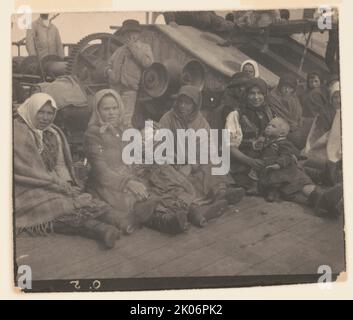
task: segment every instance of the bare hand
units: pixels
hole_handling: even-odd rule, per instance
[[[262,150],[264,145],[265,139],[264,137],[259,137],[257,140],[253,141],[253,145],[252,143],[253,148],[255,151],[259,151]]]
[[[149,198],[149,194],[146,188],[142,183],[138,181],[130,180],[127,184],[127,189],[131,191],[138,199],[140,202]]]
[[[75,207],[78,208],[92,207],[92,197],[90,194],[86,193],[82,193],[74,199],[75,203]]]

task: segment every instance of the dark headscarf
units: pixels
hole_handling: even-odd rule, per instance
[[[302,120],[302,107],[300,102],[295,92],[292,94],[284,96],[279,89],[284,86],[288,86],[292,88],[296,91],[297,87],[297,78],[290,74],[286,74],[281,77],[277,88],[274,89],[269,95],[267,100],[270,108],[275,115],[282,118],[288,122],[292,130],[293,130],[301,126]]]
[[[268,87],[266,82],[261,78],[253,78],[248,81],[247,82],[247,95],[250,91],[250,90],[254,88],[254,87],[258,87],[264,96],[266,97],[268,93]]]
[[[247,82],[247,96],[251,89],[255,87],[259,88],[262,93],[265,97],[265,100],[262,106],[257,108],[252,107],[247,101],[245,107],[242,111],[242,117],[247,119],[251,124],[257,128],[257,132],[261,134],[267,125],[270,120],[274,117],[273,113],[269,107],[267,103],[268,87],[266,83],[263,79],[259,78],[253,78]],[[244,134],[250,127],[243,121],[242,127]],[[245,127],[246,124],[247,130]]]
[[[191,98],[194,103],[195,107],[192,113],[188,118],[189,119],[184,119],[181,114],[180,115],[177,105],[177,101],[174,106],[174,111],[175,113],[181,120],[191,122],[197,118],[201,108],[202,104],[202,95],[200,90],[198,87],[190,85],[186,85],[181,87],[176,97],[180,97],[180,96],[184,95],[190,98]]]

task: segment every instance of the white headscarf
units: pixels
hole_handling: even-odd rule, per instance
[[[39,150],[40,154],[43,150],[43,131],[44,131],[50,128],[51,124],[48,127],[41,130],[35,127],[34,122],[35,124],[35,119],[37,114],[44,105],[48,102],[50,102],[52,107],[57,111],[57,106],[55,100],[49,95],[45,93],[35,93],[30,97],[22,104],[18,107],[17,111],[19,115],[25,122],[32,131],[33,132],[38,145]]]
[[[99,111],[99,105],[103,98],[107,96],[113,96],[117,102],[121,117],[124,115],[124,105],[121,97],[118,92],[112,89],[103,89],[97,92],[96,92],[92,102],[92,114],[88,124],[88,127],[93,126],[98,126],[100,129],[100,133],[104,133],[108,128],[112,127],[112,124],[103,121]],[[119,129],[122,129],[123,125],[123,119],[122,117],[119,119],[119,123],[117,123],[121,128]]]
[[[259,68],[257,62],[253,60],[247,60],[243,62],[240,69],[241,73],[243,70],[245,65],[248,64],[252,65],[255,71],[255,78],[258,78],[260,76],[259,72]]]

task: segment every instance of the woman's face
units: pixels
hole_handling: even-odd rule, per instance
[[[312,76],[311,76],[308,81],[308,85],[310,89],[319,88],[321,86],[321,82],[319,77],[316,75]]]
[[[294,93],[295,89],[287,85],[285,85],[281,87],[280,90],[281,94],[286,97],[286,96],[290,96]]]
[[[185,118],[192,114],[195,108],[195,106],[193,100],[189,97],[185,95],[182,95],[178,97],[177,102],[177,107],[180,114]]]
[[[39,130],[43,130],[50,126],[54,120],[55,116],[55,110],[52,106],[50,102],[47,102],[37,113],[35,117],[33,125]]]
[[[251,88],[248,94],[248,101],[251,106],[256,107],[261,107],[263,104],[265,100],[265,96],[264,95],[258,87],[255,87]]]
[[[339,109],[340,109],[341,105],[341,100],[340,91],[336,91],[332,96],[332,105],[336,110]]]
[[[253,65],[249,63],[248,63],[246,64],[245,64],[242,71],[245,73],[249,74],[253,79],[255,76],[255,69]]]
[[[117,123],[121,116],[120,111],[117,100],[112,96],[106,96],[104,97],[103,97],[99,104],[99,112],[103,122],[109,123],[114,125],[117,124]]]

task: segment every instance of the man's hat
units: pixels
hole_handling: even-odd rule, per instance
[[[124,21],[120,30],[119,29],[119,33],[124,33],[130,31],[139,32],[143,31],[141,29],[141,27],[138,21],[133,19],[129,19]]]

